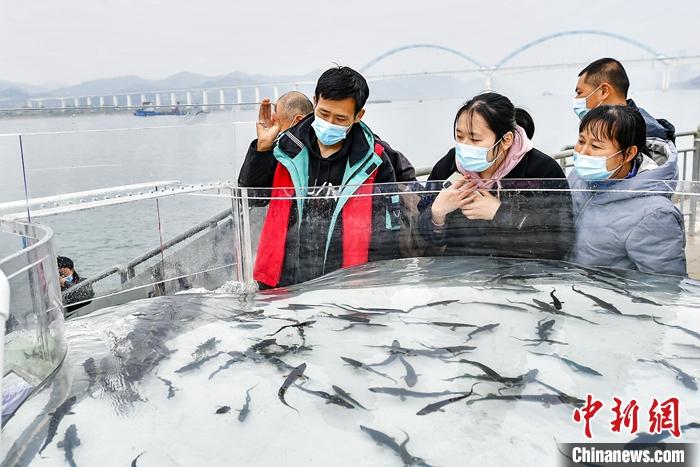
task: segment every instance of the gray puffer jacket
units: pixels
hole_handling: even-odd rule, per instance
[[[585,265],[638,270],[642,272],[677,275],[686,275],[685,240],[683,215],[670,199],[675,189],[677,178],[677,152],[673,143],[669,142],[663,147],[668,157],[667,162],[660,166],[645,155],[636,176],[628,179],[598,182],[587,182],[579,178],[574,169],[569,176],[573,202],[576,238],[571,261]]]

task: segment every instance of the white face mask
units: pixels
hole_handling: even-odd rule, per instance
[[[624,160],[615,169],[611,170],[607,170],[607,160],[621,153],[623,151],[621,150],[609,156],[605,157],[598,157],[582,154],[574,151],[573,155],[574,161],[574,168],[576,172],[583,180],[590,181],[599,181],[608,179],[618,170],[622,167]]]
[[[588,109],[587,104],[587,99],[593,95],[602,85],[602,83],[587,96],[580,98],[573,98],[573,110],[580,119],[581,119],[588,113],[590,109]],[[601,105],[603,101],[602,101],[597,105]]]
[[[487,169],[493,165],[503,152],[499,153],[492,161],[488,161],[488,152],[498,144],[503,139],[501,138],[490,147],[484,147],[469,145],[457,142],[455,148],[455,153],[456,161],[464,170],[472,172],[481,172]]]

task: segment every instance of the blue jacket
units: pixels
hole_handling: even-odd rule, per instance
[[[628,179],[590,183],[579,178],[574,170],[569,176],[572,193],[576,238],[571,259],[578,264],[638,270],[643,272],[678,275],[685,275],[687,271],[685,255],[685,240],[683,216],[670,198],[675,189],[677,177],[677,151],[672,143],[666,143],[665,148],[668,161],[660,166],[645,156],[636,176]]]

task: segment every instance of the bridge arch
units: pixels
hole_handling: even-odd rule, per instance
[[[457,56],[482,69],[483,65],[471,57],[459,51],[449,47],[432,44],[412,44],[392,49],[376,57],[363,66],[360,70],[361,72],[365,72],[370,68],[380,62],[391,56],[408,50],[417,49],[432,49],[444,51]]]

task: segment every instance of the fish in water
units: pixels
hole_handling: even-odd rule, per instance
[[[356,360],[346,357],[339,357],[344,361],[352,366],[357,369],[363,369],[370,372],[377,374],[390,380],[396,383],[396,380],[392,378],[388,375],[380,372],[365,364]]]
[[[353,313],[342,315],[335,315],[328,313],[323,313],[323,316],[331,318],[343,320],[348,321],[355,323],[370,323],[370,318],[367,317],[368,315],[364,313]]]
[[[215,412],[215,414],[225,414],[230,412],[231,411],[231,407],[227,406],[220,406]]]
[[[577,372],[588,374],[596,376],[603,376],[600,372],[562,356],[556,353],[551,354],[541,353],[530,351],[530,353],[540,356],[545,356],[558,359]]]
[[[678,325],[673,325],[667,324],[662,322],[657,319],[653,318],[653,321],[657,324],[664,326],[673,328],[685,332],[685,333],[698,339],[700,339],[700,333]]]
[[[488,302],[478,301],[474,301],[469,304],[478,304],[490,306],[493,306],[500,309],[515,311],[527,311],[527,309],[525,308],[513,305]],[[502,290],[499,287],[498,290]],[[537,291],[536,289],[532,291]],[[514,301],[510,303],[515,303]]]
[[[559,394],[544,394],[528,395],[524,394],[518,395],[502,395],[490,394],[486,396],[478,399],[472,399],[467,401],[467,405],[470,405],[476,402],[488,400],[515,401],[538,402],[547,406],[552,405],[568,404],[578,407],[582,407],[586,401],[575,398],[570,399]]]
[[[213,337],[198,345],[197,347],[193,353],[192,352],[192,357],[197,360],[216,348],[219,342],[221,341]]]
[[[258,385],[255,385],[246,390],[246,400],[243,406],[240,410],[238,410],[239,414],[238,418],[239,422],[243,422],[247,417],[250,412],[250,404],[251,400],[250,391],[256,387]]]
[[[500,325],[500,323],[490,323],[492,324],[488,324],[481,326],[478,327],[472,331],[467,335],[467,342],[473,338],[473,336],[479,333],[487,331],[492,331],[492,330]]]
[[[285,307],[280,308],[280,309],[285,310],[297,311],[310,310],[314,309],[316,306],[312,305],[302,304],[289,304]]]
[[[206,362],[215,358],[224,353],[225,352],[221,351],[217,352],[217,353],[195,360],[176,370],[175,369],[175,373],[182,373],[196,369],[202,366]]]
[[[469,392],[448,399],[433,403],[429,404],[418,411],[416,414],[420,416],[429,414],[438,411],[444,411],[441,409],[447,405],[460,401],[467,398],[474,394],[473,390],[475,386],[479,384],[478,382],[473,384]]]
[[[348,305],[330,304],[325,304],[328,305],[337,307],[346,311],[357,312],[365,312],[382,314],[397,313],[407,313],[407,311],[405,310],[393,308],[364,307],[353,307]]]
[[[475,366],[483,371],[485,375],[476,375],[466,374],[448,379],[445,381],[453,381],[462,378],[473,378],[488,381],[498,382],[510,387],[523,384],[534,380],[538,373],[537,369],[531,370],[521,375],[514,377],[509,377],[503,376],[491,368],[481,363],[475,361],[460,359],[459,363],[466,363]]]
[[[406,375],[403,378],[408,386],[409,387],[414,387],[417,382],[417,375],[414,369],[402,356],[397,357],[403,365],[406,371]]]
[[[556,288],[554,288],[550,293],[550,297],[552,298],[552,302],[551,303],[554,307],[554,308],[558,310],[562,310],[562,306],[563,302],[562,302],[555,296]]]
[[[144,451],[139,454],[133,459],[131,463],[131,467],[137,467],[137,462],[140,457],[146,452]]]
[[[55,409],[55,411],[49,414],[51,417],[48,428],[47,436],[44,444],[38,453],[41,454],[46,447],[51,443],[57,432],[59,426],[64,416],[74,414],[70,411],[77,400],[76,396],[71,396]]]
[[[408,322],[401,320],[406,324],[421,324],[437,326],[442,327],[446,327],[455,332],[457,328],[467,327],[472,328],[477,327],[476,325],[464,323],[452,322],[433,321],[417,322]]]
[[[507,300],[511,303],[516,303],[541,311],[552,314],[561,316],[565,316],[593,324],[599,324],[594,322],[577,315],[575,315],[558,310],[552,305],[537,299],[532,299],[534,305],[526,302],[515,301]]]
[[[407,450],[407,444],[410,439],[409,435],[404,431],[406,438],[399,446],[399,455],[405,466],[411,466],[416,465],[426,467],[430,467],[422,458],[411,455]]]
[[[356,406],[365,410],[369,410],[361,404],[356,400],[352,398],[350,394],[341,388],[335,385],[332,386],[332,387],[334,391],[339,396],[345,399],[350,402]]]
[[[420,350],[414,350],[419,355],[434,357],[438,357],[445,354],[449,353],[454,356],[477,349],[473,346],[462,345],[458,346],[438,347],[428,346],[421,343],[422,346],[429,350],[428,351]]]
[[[437,397],[449,395],[462,394],[461,392],[446,391],[434,392],[420,392],[409,390],[403,388],[387,387],[370,387],[369,391],[376,393],[391,395],[400,397],[401,400],[404,400],[408,397],[424,398]]]
[[[77,429],[75,424],[71,424],[66,431],[63,440],[57,444],[57,447],[65,450],[65,456],[66,460],[71,467],[76,467],[74,456],[74,449],[81,444],[81,442],[77,435]]]
[[[287,403],[285,399],[285,395],[288,389],[296,380],[302,376],[307,366],[306,363],[302,363],[291,371],[291,372],[287,377],[278,391],[278,397],[283,404],[293,409],[298,412],[298,410]]]
[[[657,363],[662,365],[676,373],[676,379],[680,381],[683,385],[692,390],[697,392],[698,388],[694,378],[685,372],[681,369],[671,364],[664,360],[654,360],[638,359],[639,362],[653,363]]]
[[[359,326],[374,327],[387,327],[387,325],[382,324],[378,323],[362,322],[353,322],[355,323],[351,323],[343,328],[335,330],[336,329],[332,330],[337,332],[344,331],[350,329],[354,329],[354,328]]]
[[[241,323],[236,326],[237,328],[246,329],[258,329],[262,327],[262,325],[257,323]]]
[[[317,321],[313,320],[309,320],[311,321],[307,321],[283,326],[276,331],[275,333],[269,334],[267,335],[269,336],[273,336],[277,334],[281,331],[287,328],[295,328],[300,331],[302,330],[301,328],[312,325]]]
[[[413,306],[408,309],[408,313],[409,312],[422,308],[429,308],[439,306],[444,306],[455,303],[459,302],[459,300],[442,300],[444,301],[439,301],[426,304]]]
[[[210,380],[219,372],[228,369],[232,365],[241,361],[245,359],[246,355],[242,353],[233,351],[227,353],[233,357],[230,359],[209,375],[208,379]]]
[[[170,380],[157,376],[157,378],[161,381],[167,386],[168,390],[168,394],[167,398],[170,399],[174,397],[175,393],[175,391],[179,391],[180,390],[175,387],[174,387],[172,382]]]
[[[590,299],[598,306],[610,312],[618,315],[622,315],[622,312],[618,309],[614,305],[599,298],[593,295],[584,292],[578,289],[572,284],[571,288],[575,292]]]
[[[89,379],[89,385],[87,391],[91,398],[92,396],[92,389],[96,382],[98,373],[94,358],[90,357],[83,362],[83,367]]]
[[[399,445],[394,438],[380,431],[361,425],[360,426],[361,430],[366,433],[379,445],[388,447],[400,457],[405,466],[420,465],[418,466],[429,467],[423,459],[410,455],[407,450],[406,446],[409,440],[408,434],[406,434],[406,440]]]
[[[326,404],[334,404],[346,408],[350,409],[354,409],[355,407],[347,401],[337,395],[333,395],[328,393],[324,391],[311,390],[297,384],[296,387],[304,392],[317,396],[326,400]]]
[[[547,320],[543,319],[543,320],[538,321],[537,331],[538,337],[542,340],[548,340],[553,328],[555,321],[554,319]]]

